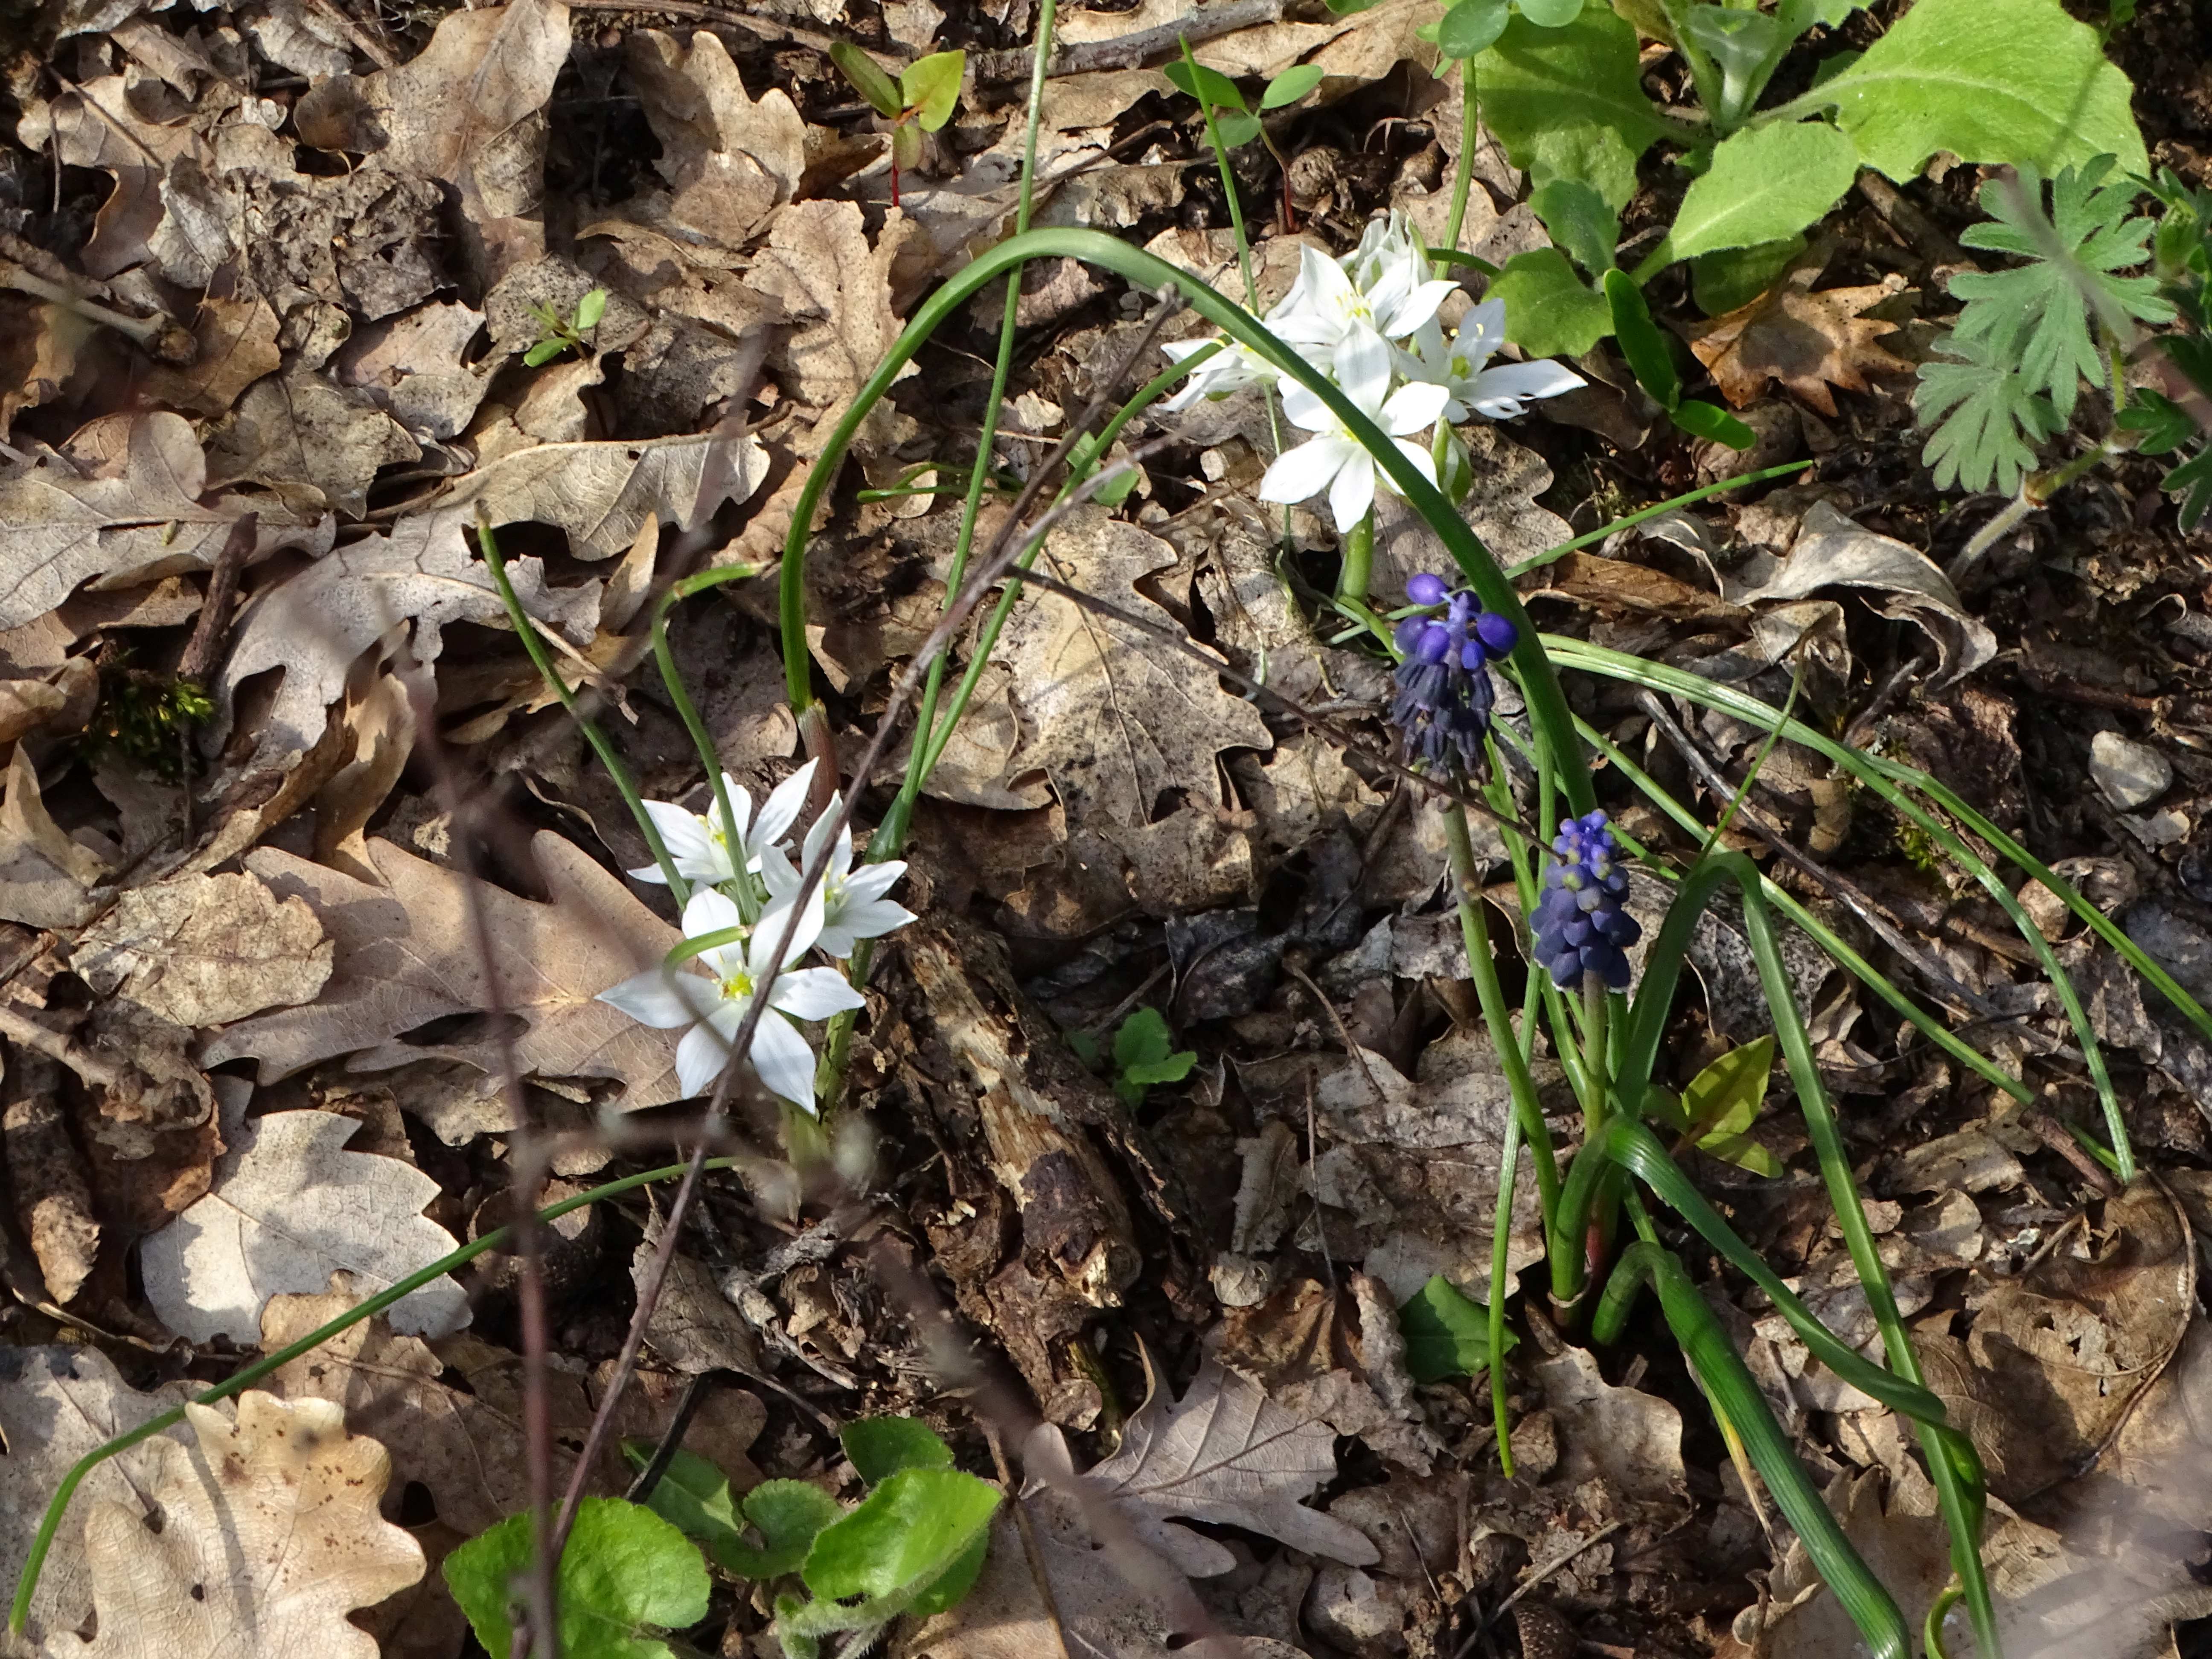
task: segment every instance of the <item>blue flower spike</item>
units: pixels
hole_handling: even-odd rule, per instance
[[[1595,811],[1579,819],[1564,818],[1552,848],[1555,856],[1546,874],[1546,888],[1534,912],[1535,955],[1561,988],[1572,988],[1593,974],[1612,990],[1626,990],[1632,975],[1625,949],[1641,938],[1641,927],[1624,908],[1629,884],[1606,813]]]
[[[1408,763],[1434,771],[1473,775],[1478,769],[1495,698],[1488,664],[1512,651],[1518,632],[1505,617],[1483,609],[1471,589],[1451,589],[1440,575],[1419,572],[1407,581],[1407,595],[1411,604],[1443,615],[1410,615],[1398,624],[1393,638],[1403,659],[1394,678],[1398,689],[1388,716],[1406,735]]]

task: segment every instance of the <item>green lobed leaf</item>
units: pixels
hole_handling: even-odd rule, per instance
[[[1640,289],[1627,274],[1616,269],[1605,272],[1601,287],[1611,313],[1613,331],[1622,356],[1644,391],[1668,410],[1673,410],[1680,401],[1680,382],[1667,337],[1659,328]]]
[[[1938,489],[1997,489],[2009,495],[2036,462],[2035,447],[2064,426],[2053,404],[1986,340],[1960,340],[1953,335],[1936,347],[1948,356],[1921,364],[1912,404],[1920,425],[1935,428],[1922,451]]]
[[[2212,509],[2212,447],[2208,447],[2189,460],[2166,472],[2161,488],[2179,501],[2178,524],[2184,533],[2192,533],[2201,526]]]
[[[883,1597],[927,1587],[961,1562],[987,1529],[1002,1496],[995,1488],[972,1475],[951,1469],[907,1468],[890,1475],[859,1505],[817,1534],[802,1569],[802,1577],[815,1596],[829,1601]]]
[[[1835,106],[1838,124],[1854,139],[1861,161],[1899,183],[1911,179],[1935,151],[1948,150],[1969,163],[2032,164],[2048,170],[2112,153],[2126,172],[2147,173],[2148,155],[2130,106],[2131,83],[2103,54],[2094,29],[2069,17],[2057,0],[1918,0],[1854,64],[1809,96]]]
[[[2044,184],[2035,169],[2022,166],[2014,179],[1993,179],[1982,187],[1977,200],[1993,222],[1968,228],[1960,240],[1968,246],[2013,255],[2027,263],[2004,270],[1961,273],[1949,282],[1950,294],[1967,302],[1954,325],[1954,339],[1989,342],[1991,356],[2016,363],[2031,388],[2050,398],[2062,421],[2070,419],[2082,379],[2104,386],[2109,379],[2104,351],[2091,331],[2092,311],[2124,328],[2126,319],[2164,324],[2175,315],[2154,276],[2122,277],[2118,271],[2146,262],[2153,222],[2130,215],[2137,188],[2129,179],[2102,185],[2113,159],[2105,155],[2081,169],[2065,168],[2051,182],[2051,215],[2044,216]],[[2065,257],[2051,258],[2054,240]]]
[[[1578,179],[1561,179],[1550,181],[1530,194],[1529,205],[1543,222],[1554,244],[1564,248],[1583,270],[1596,276],[1613,267],[1620,234],[1619,216],[1593,187]]]
[[[1850,187],[1858,171],[1855,149],[1848,137],[1821,121],[1770,125],[1736,133],[1715,147],[1710,168],[1689,185],[1669,235],[1669,248],[1676,259],[1784,240],[1820,219]]]
[[[1415,1382],[1431,1382],[1451,1376],[1472,1376],[1486,1369],[1489,1363],[1488,1312],[1485,1305],[1468,1297],[1438,1273],[1399,1310],[1407,1372]],[[1506,1349],[1515,1346],[1518,1340],[1510,1329],[1506,1333]]]
[[[765,1480],[745,1496],[743,1515],[763,1540],[757,1548],[735,1530],[707,1540],[716,1560],[733,1575],[759,1583],[798,1571],[821,1531],[838,1520],[844,1511],[834,1498],[810,1482],[790,1480]]]
[[[1512,14],[1507,0],[1458,0],[1446,9],[1436,27],[1436,44],[1446,57],[1458,60],[1473,57],[1490,48],[1504,33]]]
[[[1474,59],[1484,120],[1500,140],[1514,164],[1528,170],[1537,186],[1558,178],[1577,179],[1592,186],[1616,210],[1635,194],[1638,159],[1671,129],[1642,91],[1636,31],[1630,24],[1603,6],[1590,6],[1564,28],[1547,29],[1520,15],[1513,18],[1497,44]]]
[[[896,118],[906,108],[899,86],[864,51],[849,41],[834,41],[828,51],[834,64],[868,104],[884,118]]]
[[[1534,356],[1576,356],[1588,351],[1613,331],[1611,311],[1605,299],[1577,277],[1565,255],[1554,247],[1524,252],[1512,257],[1486,289],[1486,297],[1504,301],[1506,306],[1505,333],[1510,340]]]
[[[839,1437],[845,1453],[866,1484],[872,1487],[902,1469],[918,1468],[951,1468],[955,1461],[951,1449],[927,1424],[910,1417],[888,1416],[856,1419],[840,1429]]]
[[[673,1524],[644,1507],[611,1498],[584,1498],[561,1562],[556,1589],[562,1650],[572,1659],[673,1659],[672,1650],[661,1635],[699,1622],[708,1612],[711,1582],[701,1553]],[[481,1644],[492,1654],[507,1655],[514,1639],[508,1605],[517,1577],[529,1568],[533,1544],[532,1517],[526,1514],[507,1518],[447,1555],[441,1572]]]
[[[738,1534],[741,1524],[738,1501],[723,1471],[708,1459],[678,1449],[646,1501],[649,1508],[689,1536],[704,1542]],[[649,1464],[656,1449],[653,1442],[624,1440],[620,1449],[633,1468],[641,1472]]]
[[[1285,107],[1296,102],[1315,89],[1325,76],[1325,70],[1316,64],[1295,65],[1273,78],[1263,91],[1260,107],[1264,111]]]
[[[1241,92],[1230,77],[1218,70],[1180,58],[1164,65],[1163,71],[1173,86],[1217,110],[1248,112],[1248,106]]]
[[[2152,456],[2170,453],[2192,440],[2199,431],[2196,422],[2188,411],[2160,393],[2148,388],[2132,390],[2128,402],[2116,416],[2114,424],[2119,429],[2143,434],[2136,445],[2136,453]]]
[[[956,50],[927,55],[909,64],[899,76],[899,90],[902,108],[914,110],[922,130],[933,132],[945,126],[956,107],[965,65],[965,51]]]

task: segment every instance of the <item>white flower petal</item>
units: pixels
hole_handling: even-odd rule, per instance
[[[1401,437],[1433,424],[1450,395],[1443,385],[1417,381],[1403,386],[1383,404],[1378,415],[1378,422],[1386,433]]]
[[[1426,447],[1401,438],[1394,440],[1397,448],[1432,486],[1437,482],[1432,457]],[[1402,494],[1393,481],[1378,469],[1378,484],[1395,494]]]
[[[1375,470],[1371,457],[1364,450],[1354,447],[1335,476],[1331,487],[1329,505],[1340,535],[1347,532],[1364,518],[1372,504],[1375,490]]]
[[[1294,381],[1284,380],[1282,389],[1285,415],[1293,424],[1307,431],[1328,433],[1339,430],[1340,424],[1334,414],[1316,393],[1303,385]]]
[[[797,891],[802,881],[802,874],[781,848],[771,846],[762,850],[760,872],[772,902],[781,903],[788,901]]]
[[[1396,338],[1411,332],[1436,314],[1444,298],[1459,286],[1455,280],[1436,279],[1419,283],[1392,307],[1388,315],[1381,317],[1380,326],[1384,333]]]
[[[837,971],[823,967],[793,971],[780,977],[769,1000],[772,1006],[802,1020],[822,1020],[844,1011],[858,1009],[865,1006],[865,998]]]
[[[1372,416],[1381,409],[1389,387],[1393,353],[1380,334],[1363,325],[1350,330],[1337,353],[1334,375],[1349,400],[1364,413]]]
[[[773,790],[763,804],[757,819],[746,840],[756,855],[760,848],[780,842],[796,820],[806,798],[817,763],[811,758]]]
[[[686,938],[693,939],[741,925],[744,919],[735,902],[714,887],[701,887],[692,893],[684,912],[683,928]]]
[[[647,800],[641,805],[659,833],[665,848],[681,875],[714,880],[715,859],[720,850],[710,837],[705,820],[674,803]],[[654,874],[647,879],[661,880],[656,863]]]
[[[656,1029],[672,1029],[694,1023],[704,1015],[704,1006],[714,1001],[714,987],[695,975],[679,974],[658,965],[598,994],[597,1000],[612,1006],[642,1024]],[[688,994],[681,981],[690,979],[705,995]]]
[[[678,1044],[677,1062],[679,1084],[686,1097],[695,1097],[709,1092],[726,1064],[730,1049],[726,1040],[707,1022],[696,1024]]]
[[[1504,364],[1485,370],[1470,386],[1467,396],[1476,410],[1491,419],[1513,418],[1524,412],[1523,399],[1550,398],[1586,385],[1583,378],[1551,360],[1541,359],[1528,362]]]
[[[1486,356],[1494,351],[1505,339],[1506,302],[1500,299],[1486,301],[1472,307],[1463,318],[1457,331],[1457,344],[1462,351],[1477,350]]]
[[[798,923],[779,959],[775,958],[777,944],[792,921],[793,911],[788,904],[781,904],[763,915],[755,926],[749,953],[750,969],[757,983],[775,977],[781,968],[798,958],[817,941],[825,920],[825,898],[818,885],[798,913]]]
[[[870,939],[881,937],[918,919],[915,915],[894,901],[878,899],[854,903],[849,897],[839,912],[838,923],[840,929],[854,939]]]
[[[1281,454],[1271,464],[1261,482],[1257,497],[1261,501],[1279,505],[1306,501],[1329,486],[1350,456],[1360,452],[1349,438],[1324,434]]]
[[[814,1109],[815,1056],[805,1037],[781,1015],[771,1011],[764,1011],[755,1033],[748,1058],[757,1075],[773,1093],[810,1111]]]
[[[908,866],[904,860],[893,860],[862,866],[845,880],[842,892],[847,906],[881,899],[902,877]]]

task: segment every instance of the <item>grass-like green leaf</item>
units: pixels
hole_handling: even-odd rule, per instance
[[[2057,0],[1917,0],[1883,36],[1844,70],[1789,106],[1832,105],[1863,162],[1900,183],[1913,177],[1935,152],[1946,149],[1970,163],[2030,164],[2049,170],[2108,153],[2118,156],[2124,171],[2146,173],[2148,158],[2130,109],[2131,83],[2104,56],[2094,29],[2069,17]]]
[[[1449,1279],[1438,1273],[1401,1307],[1399,1313],[1407,1372],[1416,1382],[1431,1382],[1452,1376],[1473,1376],[1486,1369],[1490,1359],[1487,1308],[1459,1291]],[[1509,1351],[1518,1340],[1509,1329],[1504,1344]]]
[[[1616,269],[1605,272],[1602,285],[1616,339],[1625,360],[1645,392],[1668,410],[1674,410],[1680,401],[1680,383],[1667,336],[1659,328],[1639,288],[1627,274]]]
[[[921,129],[934,132],[944,126],[955,110],[965,66],[965,51],[957,50],[923,56],[902,71],[898,84],[902,107],[914,110]]]
[[[610,1498],[584,1498],[562,1559],[556,1585],[561,1650],[573,1659],[674,1659],[662,1633],[696,1624],[708,1611],[710,1580],[702,1553],[673,1524],[645,1507]],[[531,1516],[510,1517],[453,1551],[443,1562],[443,1576],[480,1642],[492,1654],[509,1653],[514,1633],[508,1609],[515,1580],[530,1567],[533,1541]]]
[[[1488,297],[1505,301],[1507,337],[1534,356],[1578,356],[1588,351],[1613,331],[1611,310],[1604,296],[1583,282],[1558,248],[1544,248],[1515,254],[1487,289]]]
[[[1538,186],[1556,178],[1581,179],[1617,210],[1635,193],[1637,161],[1669,127],[1642,90],[1635,28],[1604,6],[1589,6],[1565,27],[1545,28],[1525,16],[1514,16],[1496,44],[1474,59],[1484,121],[1497,135],[1514,164],[1527,169]]]
[[[2003,354],[2001,342],[1959,339],[1954,336],[1939,347],[1950,356],[1921,364],[1912,404],[1920,425],[1935,428],[1922,451],[1937,488],[2014,492],[2036,460],[2035,447],[2065,425],[2055,407]]]
[[[1776,124],[1738,132],[1716,146],[1709,169],[1690,184],[1668,238],[1671,252],[1677,259],[1783,240],[1820,219],[1850,187],[1858,172],[1856,152],[1850,137],[1822,121]]]
[[[1757,441],[1756,435],[1747,423],[1718,405],[1697,399],[1681,399],[1668,413],[1674,425],[1693,435],[1741,451],[1752,448]]]

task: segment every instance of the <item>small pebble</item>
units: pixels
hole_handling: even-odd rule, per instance
[[[2089,764],[2092,778],[2108,802],[2118,811],[2131,811],[2146,805],[2164,793],[2173,780],[2171,764],[2156,749],[2110,732],[2098,733],[2092,742]]]

